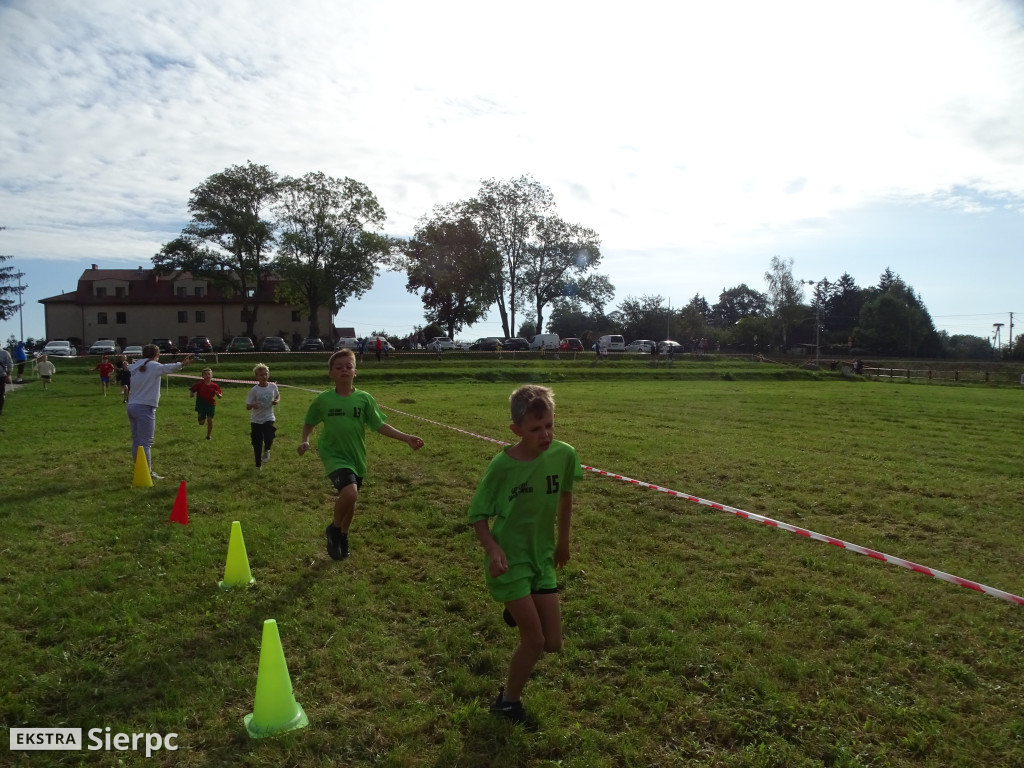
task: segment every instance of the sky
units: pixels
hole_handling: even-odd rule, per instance
[[[861,287],[874,285],[887,267],[918,291],[939,330],[987,337],[1014,312],[1015,337],[1024,331],[1024,0],[842,0],[601,3],[551,0],[508,3],[405,0],[317,1],[207,0],[0,0],[0,251],[25,277],[24,312],[0,324],[0,338],[46,336],[40,299],[73,290],[84,269],[151,267],[151,257],[187,224],[189,193],[211,175],[250,161],[292,177],[316,170],[366,183],[389,216],[384,232],[406,238],[434,207],[473,197],[484,180],[530,176],[552,190],[559,215],[600,234],[603,272],[617,289],[609,311],[628,297],[659,296],[676,308],[699,294],[713,305],[723,290],[743,283],[762,292],[772,256],[793,260],[793,277],[814,281],[850,273]],[[334,324],[403,336],[424,322],[420,299],[405,290],[404,275],[384,272],[362,299],[343,306]],[[484,321],[462,331],[463,338],[503,334],[496,309]]]

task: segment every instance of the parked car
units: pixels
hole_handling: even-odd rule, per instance
[[[77,355],[77,350],[68,340],[56,340],[47,342],[40,354],[45,354],[50,356],[73,357]]]
[[[322,351],[326,349],[324,343],[319,337],[306,337],[301,343],[299,347],[299,351]]]
[[[188,351],[194,354],[198,354],[206,352],[212,352],[213,348],[212,344],[208,337],[202,336],[192,336],[188,343]]]
[[[428,349],[436,349],[440,351],[453,350],[457,348],[454,342],[449,337],[434,337],[428,345]]]
[[[498,337],[481,337],[468,347],[470,351],[496,351],[501,341]]]
[[[114,340],[105,339],[107,340],[98,340],[90,346],[87,354],[91,355],[116,354],[120,353],[121,350]]]
[[[225,349],[226,352],[252,352],[256,351],[255,345],[251,339],[247,337],[234,337],[228,344]]]
[[[335,344],[335,351],[347,348],[350,349],[357,350],[359,346],[359,339],[355,337],[340,337]]]
[[[605,335],[599,338],[599,345],[603,348],[607,348],[608,352],[625,351],[625,345],[624,338],[620,335]]]
[[[558,334],[536,334],[530,341],[529,347],[532,351],[541,349],[548,350],[559,350],[560,340]]]
[[[388,354],[395,352],[395,347],[390,343],[386,337],[382,336],[377,337],[373,336],[366,337],[366,342],[365,353],[376,353],[376,342],[379,337],[383,345],[382,350]]]
[[[684,346],[677,342],[670,340],[666,340],[658,343],[659,354],[682,354],[685,350]]]
[[[573,337],[568,337],[570,338],[562,339],[559,343],[559,350],[564,351],[579,352],[584,351],[584,345],[580,339]]]
[[[127,357],[141,357],[143,348],[141,345],[128,345],[123,350],[123,354]]]
[[[261,345],[260,351],[265,352],[291,352],[290,348],[283,338],[270,336],[271,337],[265,337]]]
[[[178,352],[178,348],[175,342],[169,338],[155,338],[150,342],[156,345],[162,353],[176,354]]]
[[[624,351],[628,353],[652,353],[656,346],[656,342],[648,339],[639,339],[631,342],[626,346]]]
[[[520,351],[529,351],[529,343],[524,338],[513,337],[515,338],[509,338],[502,341],[502,346],[503,350]]]

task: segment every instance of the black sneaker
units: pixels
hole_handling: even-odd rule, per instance
[[[343,560],[349,556],[348,538],[346,533],[343,532],[332,523],[328,525],[325,531],[327,542],[326,547],[328,555],[335,560]]]
[[[516,627],[517,625],[516,621],[510,612],[506,607],[503,612],[502,617],[505,623],[510,627]]]
[[[505,701],[503,696],[504,688],[502,688],[496,698],[491,704],[489,710],[492,715],[503,717],[510,722],[514,724],[521,724],[525,730],[532,732],[536,732],[538,728],[537,724],[528,714],[520,701],[511,702]]]

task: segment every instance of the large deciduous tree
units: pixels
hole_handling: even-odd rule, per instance
[[[333,317],[349,299],[360,296],[371,287],[378,272],[378,263],[391,247],[391,240],[378,232],[386,220],[386,214],[369,188],[364,184],[346,177],[341,179],[328,176],[321,172],[311,172],[299,178],[284,178],[279,185],[278,202],[275,209],[280,227],[280,246],[273,266],[280,279],[276,299],[308,311],[310,336],[320,337],[318,311],[326,306]]]
[[[275,241],[275,224],[270,215],[271,207],[278,197],[279,176],[267,167],[249,162],[244,166],[235,165],[209,177],[191,192],[189,208],[192,218],[179,237],[166,244],[152,259],[158,273],[187,272],[233,292],[241,298],[247,334],[252,337],[258,311],[260,289],[269,269],[272,247]]]
[[[502,259],[502,271],[492,283],[493,299],[498,308],[505,336],[509,337],[514,327],[521,283],[520,270],[542,219],[552,211],[554,206],[553,196],[549,189],[527,175],[505,182],[492,179],[484,181],[476,197],[467,202],[466,209],[477,223],[485,239]]]
[[[584,274],[600,262],[599,238],[596,232],[577,224],[571,224],[556,216],[546,216],[538,222],[534,241],[526,248],[519,276],[522,293],[534,301],[535,315],[535,328],[542,333],[544,309],[558,298],[573,295],[587,301],[589,297],[580,295],[581,290],[586,291],[595,286],[582,280]]]
[[[769,270],[763,275],[767,284],[768,308],[771,316],[775,319],[777,332],[781,335],[782,348],[786,349],[789,330],[799,319],[804,310],[801,305],[803,293],[801,285],[794,277],[792,271],[793,259],[783,259],[778,256],[773,256]]]
[[[450,219],[450,209],[437,209],[434,218],[421,221],[414,234],[394,260],[395,266],[406,271],[408,292],[423,291],[421,296],[427,320],[444,328],[449,338],[454,338],[462,328],[485,318],[493,300],[492,286],[501,270],[501,259],[484,238],[473,219],[468,216]]]
[[[744,284],[724,290],[720,293],[719,300],[712,308],[711,324],[717,327],[725,329],[730,328],[736,324],[739,320],[750,317],[763,317],[767,315],[768,301],[768,296]]]

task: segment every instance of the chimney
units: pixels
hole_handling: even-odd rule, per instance
[[[91,267],[93,271],[96,271],[98,268],[97,264],[92,264]]]

